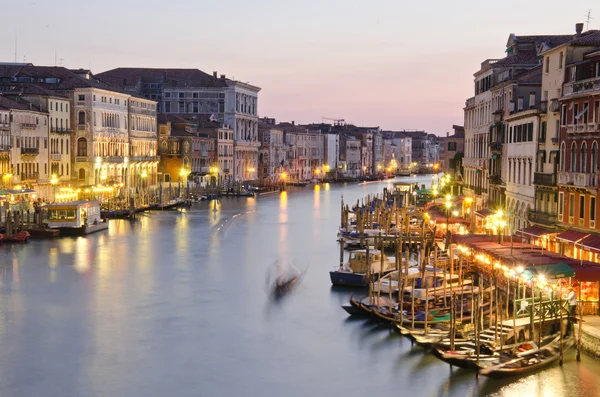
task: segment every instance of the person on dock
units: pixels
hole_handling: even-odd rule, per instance
[[[566,298],[568,305],[569,309],[568,316],[569,317],[568,321],[568,325],[565,336],[569,336],[573,328],[573,323],[574,325],[575,320],[577,301],[577,296],[574,288],[572,286],[568,288],[568,293]]]

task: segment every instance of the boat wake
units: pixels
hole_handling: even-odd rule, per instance
[[[255,210],[250,210],[252,211],[247,211],[238,213],[233,215],[232,217],[228,219],[224,219],[218,224],[213,227],[213,232],[217,233],[222,236],[225,236],[226,233],[238,219],[242,216],[251,213],[255,212]]]

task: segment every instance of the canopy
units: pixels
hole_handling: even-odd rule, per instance
[[[556,233],[551,230],[538,226],[531,226],[515,232],[516,236],[521,236],[526,238],[533,237],[540,237],[547,234]]]
[[[564,232],[557,235],[556,238],[558,240],[562,240],[568,242],[577,242],[585,237],[589,235],[589,233],[586,233],[573,230],[568,230]]]
[[[5,196],[11,194],[9,191],[3,190],[0,189],[0,196]]]
[[[523,275],[524,279],[530,280],[535,277],[540,275],[544,275],[548,279],[556,279],[572,277],[575,275],[575,271],[566,263],[556,263],[554,264],[550,264],[534,266],[529,267],[524,270]]]
[[[35,193],[35,190],[29,189],[23,189],[19,190],[7,190],[6,192],[13,195],[26,194]]]
[[[583,250],[587,251],[591,251],[595,252],[600,253],[600,237],[599,235],[591,234],[575,244],[580,247],[584,249]]]
[[[493,215],[493,213],[490,209],[486,208],[479,210],[475,212],[476,215],[484,218],[488,216]]]

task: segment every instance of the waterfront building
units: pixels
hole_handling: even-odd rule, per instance
[[[373,134],[372,165],[372,173],[381,173],[385,171],[384,157],[383,148],[383,138],[378,128]]]
[[[48,113],[26,100],[17,96],[14,100],[2,95],[0,99],[0,106],[10,111],[10,143],[9,152],[10,170],[7,176],[6,184],[10,187],[19,186],[36,190],[48,194],[50,185],[48,163],[49,152],[48,147],[49,128],[48,123]],[[49,198],[45,194],[43,197]]]
[[[280,123],[276,125],[283,130],[285,142],[288,149],[288,159],[290,180],[301,182],[309,181],[321,175],[323,159],[323,136],[320,130],[312,129],[307,126],[296,125],[294,121],[290,123]]]
[[[559,166],[559,148],[561,124],[561,99],[566,75],[566,65],[583,60],[583,55],[600,45],[600,32],[596,31],[583,32],[582,24],[578,24],[576,28],[576,34],[569,42],[541,51],[540,54],[543,58],[542,89],[541,115],[536,168],[534,179],[536,194],[535,208],[529,212],[529,221],[537,225],[554,229],[557,225],[558,203],[558,195],[557,174]],[[592,108],[589,114],[593,114]]]
[[[358,177],[364,174],[363,173],[361,158],[361,142],[353,136],[349,136],[345,138],[344,153],[340,153],[340,160],[345,163],[345,167],[343,170],[346,176],[353,177]]]
[[[142,98],[136,97],[130,97],[128,101],[128,118],[129,158],[124,159],[129,162],[127,181],[123,181],[132,187],[144,186],[149,187],[155,187],[158,183],[158,144],[157,121],[156,102]]]
[[[502,155],[502,135],[506,127],[502,116],[506,111],[506,104],[512,101],[518,107],[518,98],[510,96],[510,88],[506,89],[504,82],[512,80],[521,73],[539,66],[538,52],[543,48],[551,48],[570,40],[573,35],[519,36],[511,34],[506,45],[506,57],[499,59],[489,59],[482,62],[480,68],[474,75],[474,96],[466,100],[464,109],[465,121],[465,154],[463,160],[464,176],[463,174],[464,194],[470,196],[476,211],[487,207],[490,196],[490,189],[491,181],[496,186],[494,200],[499,201],[502,196],[502,164],[500,160]],[[488,213],[479,213],[484,218]],[[502,86],[494,89],[497,84]]]
[[[566,78],[560,99],[560,119],[558,189],[558,221],[560,226],[570,229],[571,236],[556,236],[562,243],[562,250],[571,256],[597,261],[600,253],[599,235],[592,233],[600,231],[600,222],[598,222],[598,187],[600,183],[599,155],[600,133],[600,43],[597,36],[590,36],[574,43],[597,43],[597,47],[572,57],[566,67]]]
[[[288,149],[285,144],[284,137],[284,133],[283,129],[276,126],[274,119],[264,119],[259,124],[259,141],[261,145],[259,149],[258,172],[258,179],[266,183],[277,183],[282,181],[281,176],[284,171],[287,161],[287,157]]]
[[[338,170],[339,160],[339,134],[330,132],[323,133],[324,148],[323,155],[324,155],[323,162],[326,167],[328,167],[327,171]]]
[[[10,106],[3,104],[0,100],[0,185],[3,189],[7,189],[12,173],[10,166]]]
[[[209,163],[206,169],[202,169],[202,174],[209,172],[212,176],[216,176],[216,182],[220,186],[226,189],[233,185],[233,180],[234,143],[233,130],[230,126],[214,121],[209,120],[204,122],[199,123],[198,133],[210,136],[214,141],[214,152],[212,157],[209,152]],[[215,160],[210,161],[211,158]]]
[[[119,87],[125,91],[137,94],[158,102],[159,113],[166,115],[175,115],[202,120],[207,113],[216,121],[230,126],[234,133],[234,165],[229,168],[235,181],[253,180],[257,178],[258,158],[258,97],[259,87],[246,83],[227,78],[223,73],[219,77],[216,71],[211,75],[196,69],[117,68],[96,75],[102,80]]]
[[[464,126],[453,125],[454,134],[450,135],[448,131],[446,137],[442,139],[443,145],[442,143],[443,149],[440,149],[440,160],[442,163],[441,170],[446,173],[454,173],[459,171],[464,153]],[[443,152],[443,158],[441,155]]]

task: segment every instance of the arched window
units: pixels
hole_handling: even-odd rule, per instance
[[[580,151],[580,162],[579,166],[581,174],[582,173],[586,173],[587,167],[586,168],[587,156],[587,143],[584,141],[582,144]]]
[[[77,156],[83,156],[87,157],[87,141],[86,139],[82,137],[83,138],[79,138],[77,142]]]
[[[85,120],[85,112],[83,111],[79,111],[78,116],[78,124],[81,125],[85,125],[86,121]]]
[[[85,180],[86,178],[86,174],[85,169],[81,168],[80,167],[78,174],[78,179],[81,180]]]
[[[598,142],[594,141],[592,145],[591,154],[591,163],[590,172],[595,173],[598,171]]]
[[[577,172],[576,167],[577,163],[576,159],[577,153],[577,149],[576,144],[574,141],[571,146],[570,157],[570,167],[569,171],[572,172]]]
[[[559,170],[561,171],[565,171],[566,148],[566,146],[564,140],[561,144],[560,148],[559,159]]]
[[[190,148],[189,142],[185,141],[184,144],[184,153],[188,153],[189,152],[189,148]]]

